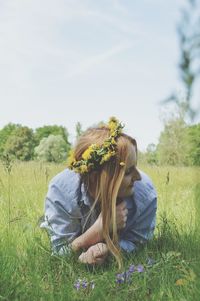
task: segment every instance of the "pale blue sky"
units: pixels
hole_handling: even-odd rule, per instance
[[[9,122],[20,123],[34,128],[47,124],[56,124],[65,126],[68,130],[73,141],[76,121],[80,121],[85,128],[102,120],[107,121],[108,117],[114,115],[126,124],[126,131],[137,139],[139,147],[142,151],[151,142],[157,143],[159,134],[163,127],[162,118],[164,109],[159,105],[160,100],[166,97],[174,90],[182,93],[177,67],[179,56],[178,41],[176,28],[180,15],[180,9],[186,1],[182,0],[143,0],[137,1],[127,0],[0,0],[0,101],[1,105],[0,118],[0,128]],[[196,92],[193,102],[194,106],[198,106],[199,93]]]

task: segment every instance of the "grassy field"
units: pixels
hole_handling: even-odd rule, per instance
[[[141,168],[151,176],[158,192],[158,213],[157,226],[154,239],[146,246],[135,254],[124,256],[124,268],[122,272],[128,270],[130,265],[135,265],[136,269],[130,276],[118,275],[118,281],[116,281],[117,267],[111,257],[103,267],[92,267],[78,264],[76,254],[66,259],[51,256],[48,238],[45,232],[41,231],[38,225],[39,218],[43,213],[44,199],[49,181],[55,174],[63,169],[64,165],[43,164],[31,162],[13,164],[10,175],[1,163],[0,168],[0,286],[0,300],[24,300],[28,301],[41,300],[129,300],[172,300],[177,301],[200,300],[200,170],[195,168],[188,168],[156,167],[142,166]],[[77,290],[74,285],[78,278],[87,281],[88,285],[82,281],[81,288]],[[143,265],[142,269],[137,270],[137,265]]]

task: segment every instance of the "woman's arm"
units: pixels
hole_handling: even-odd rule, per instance
[[[74,239],[72,243],[71,242],[71,247],[73,251],[77,251],[82,248],[87,248],[98,243],[103,241],[102,228],[102,222],[101,213],[93,225],[85,232],[81,235]]]

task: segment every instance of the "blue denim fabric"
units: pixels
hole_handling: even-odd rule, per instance
[[[50,183],[45,202],[45,213],[44,220],[39,227],[46,229],[50,237],[53,253],[61,255],[66,255],[70,252],[70,248],[68,246],[73,240],[84,232],[94,223],[98,216],[97,210],[93,210],[89,219],[85,225],[86,220],[92,205],[92,201],[89,196],[81,179],[80,174],[74,172],[68,169],[66,169],[54,177]],[[128,210],[128,216],[126,226],[119,234],[119,243],[122,250],[129,252],[131,252],[135,250],[138,244],[142,244],[152,238],[156,221],[157,197],[156,191],[149,177],[144,172],[140,171],[141,177],[141,181],[136,181],[133,188],[134,192],[132,196],[124,199]]]

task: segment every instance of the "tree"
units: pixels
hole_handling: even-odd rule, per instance
[[[146,153],[146,157],[147,163],[153,165],[158,163],[157,152],[157,148],[155,144],[153,143],[152,143],[148,145],[147,148]]]
[[[66,142],[61,135],[50,135],[46,138],[43,138],[40,142],[39,146],[35,147],[35,151],[34,151],[36,158],[43,161],[54,162],[61,162],[65,160],[66,160],[70,148],[69,146]]]
[[[8,138],[5,144],[4,150],[4,154],[7,154],[12,157],[19,160],[27,161],[33,159],[33,154],[35,143],[34,137],[33,130],[25,126],[22,126],[18,127],[13,131],[12,132]]]
[[[0,158],[1,158],[4,152],[5,145],[9,137],[12,133],[15,130],[20,127],[22,126],[18,124],[9,123],[3,127],[0,131]]]
[[[174,116],[165,123],[164,130],[161,132],[158,145],[157,147],[158,155],[158,160],[160,164],[173,165],[180,165],[187,164],[188,145],[187,142],[187,129],[186,124],[181,116],[175,117]]]
[[[67,129],[65,127],[56,125],[45,125],[47,126],[40,127],[35,130],[35,139],[38,146],[43,138],[47,138],[50,135],[55,135],[53,136],[61,135],[65,142],[70,146],[70,144],[68,140],[69,135]]]
[[[200,123],[189,127],[188,127],[187,131],[188,139],[188,148],[189,146],[188,153],[188,161],[191,165],[195,165],[200,166]]]

